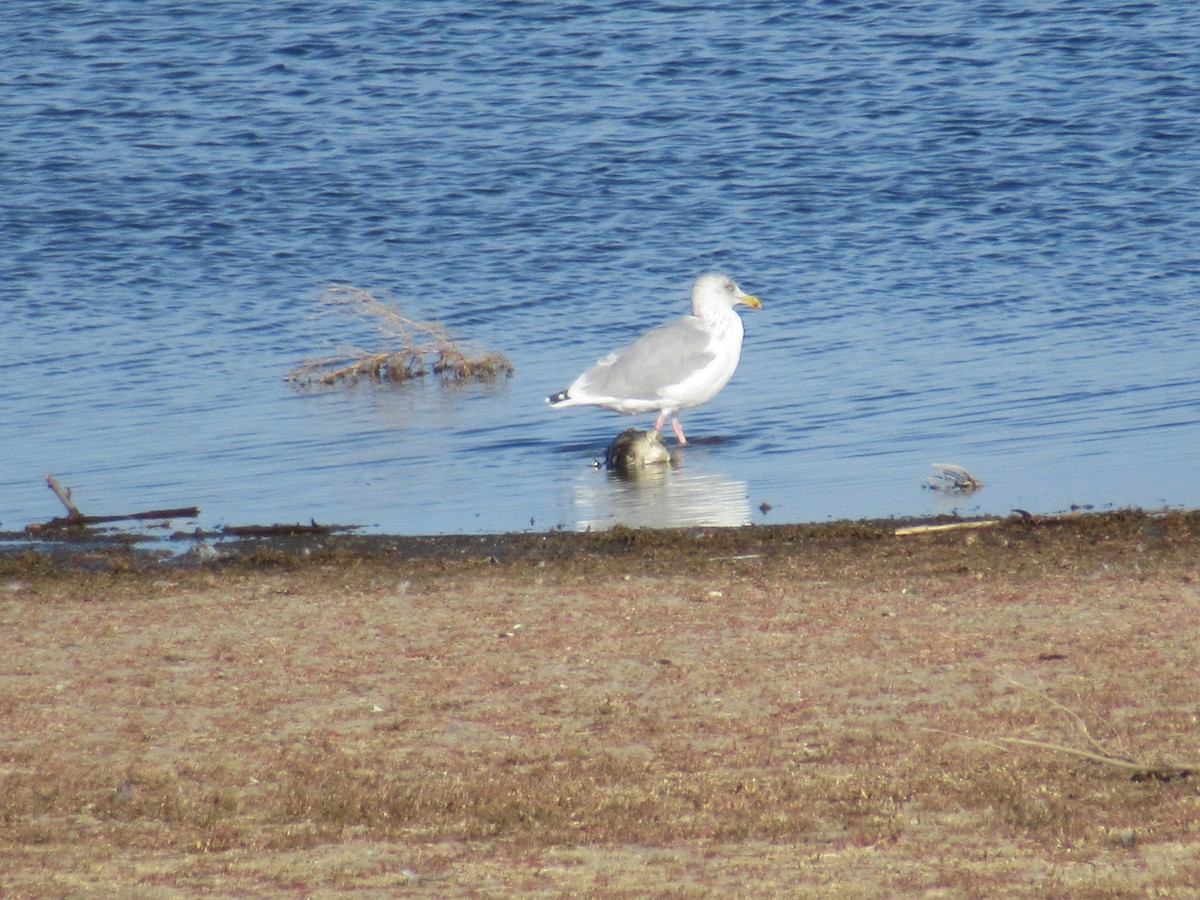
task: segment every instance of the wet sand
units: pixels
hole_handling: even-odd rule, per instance
[[[168,564],[123,548],[77,547],[0,555],[0,612],[6,648],[0,671],[0,884],[8,896],[360,895],[497,896],[525,895],[960,896],[1183,896],[1200,882],[1200,692],[1200,514],[1128,512],[1049,519],[1014,518],[984,528],[897,535],[895,523],[441,538],[317,536],[247,540]]]

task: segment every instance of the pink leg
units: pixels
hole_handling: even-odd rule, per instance
[[[661,432],[666,416],[665,410],[661,410],[654,427],[655,434]]]
[[[677,417],[672,416],[672,427],[680,445],[685,445],[687,442],[681,425]]]

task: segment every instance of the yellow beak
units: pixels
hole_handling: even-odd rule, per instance
[[[760,309],[762,306],[760,299],[755,296],[739,292],[738,300],[743,304],[755,309]]]

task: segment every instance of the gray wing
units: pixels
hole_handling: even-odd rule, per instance
[[[708,349],[713,335],[696,316],[683,316],[658,326],[627,346],[604,357],[579,377],[569,393],[623,399],[658,400],[663,390],[681,382],[711,362],[716,356]]]

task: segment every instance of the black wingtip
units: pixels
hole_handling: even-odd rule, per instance
[[[562,402],[568,399],[568,392],[564,390],[546,397],[546,402],[552,405],[558,403]]]

